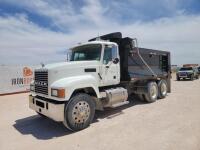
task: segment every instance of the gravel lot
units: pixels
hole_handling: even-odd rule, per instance
[[[33,111],[28,108],[28,93],[24,94],[18,94],[0,97],[0,150],[20,150],[24,149],[29,150],[35,149],[39,150],[43,149],[52,150],[50,149],[69,150],[98,150],[102,149],[115,150],[119,149],[122,150],[189,150],[200,150],[200,80],[190,81],[178,81],[172,80],[172,93],[168,94],[167,98],[163,99],[151,104],[143,103],[137,100],[125,106],[115,109],[110,109],[103,112],[97,112],[96,118],[89,128],[75,133],[68,131],[61,123],[57,123],[51,120],[40,117]]]

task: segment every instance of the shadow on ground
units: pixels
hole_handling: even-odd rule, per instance
[[[42,117],[38,115],[33,115],[35,116],[32,116],[21,119],[15,121],[14,128],[18,130],[21,134],[25,135],[30,134],[36,138],[42,140],[46,140],[50,139],[67,135],[74,133],[66,128],[62,123],[59,123],[44,117]],[[95,115],[95,117],[93,123],[98,122],[99,122],[98,118],[102,119],[104,118],[108,119],[112,119],[112,118],[120,115],[123,114],[123,110],[125,109],[133,106],[136,105],[146,104],[146,103],[141,101],[134,97],[130,98],[135,100],[130,100],[130,103],[126,105],[112,109],[107,109],[104,111],[97,111]]]
[[[56,122],[50,119],[42,117],[38,115],[34,115],[34,116],[27,117],[22,119],[16,120],[14,125],[13,125],[21,134],[25,135],[30,134],[36,138],[39,139],[46,140],[71,134],[72,132],[65,128],[63,124],[61,123]]]
[[[123,110],[124,110],[135,105],[139,105],[148,104],[144,101],[139,100],[139,98],[135,96],[131,97],[129,100],[129,104],[125,105],[115,108],[107,108],[103,111],[96,111],[95,116],[94,122],[98,122],[99,117],[101,119],[105,118],[107,119],[111,119],[118,116],[123,114],[124,113]]]

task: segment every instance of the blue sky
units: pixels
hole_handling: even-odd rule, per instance
[[[62,61],[66,58],[66,49],[67,49],[80,42],[84,42],[88,39],[97,35],[111,32],[120,31],[126,36],[137,37],[141,47],[160,49],[171,51],[173,64],[194,63],[200,63],[200,5],[200,0],[156,0],[152,1],[146,0],[83,0],[0,0],[0,64],[38,64],[41,62],[47,63],[51,62]]]

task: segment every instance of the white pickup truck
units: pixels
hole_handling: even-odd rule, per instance
[[[122,38],[121,33],[113,33],[107,35],[101,36],[101,40],[96,41],[93,39],[86,43],[78,45],[71,49],[72,54],[69,62],[65,62],[46,65],[34,71],[34,79],[30,85],[31,93],[29,97],[29,107],[42,116],[46,116],[56,121],[61,122],[69,129],[75,131],[83,129],[89,126],[93,119],[96,110],[104,110],[105,107],[117,107],[128,103],[128,96],[132,94],[136,94],[148,102],[154,102],[158,98],[164,98],[170,90],[170,53],[168,52],[145,49],[141,49],[137,47],[134,39],[128,38]]]

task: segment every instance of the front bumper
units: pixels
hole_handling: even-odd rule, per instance
[[[64,121],[64,109],[65,103],[54,103],[47,101],[40,99],[42,98],[35,97],[31,95],[29,95],[29,108],[33,109],[34,110],[39,113],[40,113],[54,120],[59,122]]]
[[[186,73],[180,73],[177,75],[181,78],[190,78],[192,74]]]

